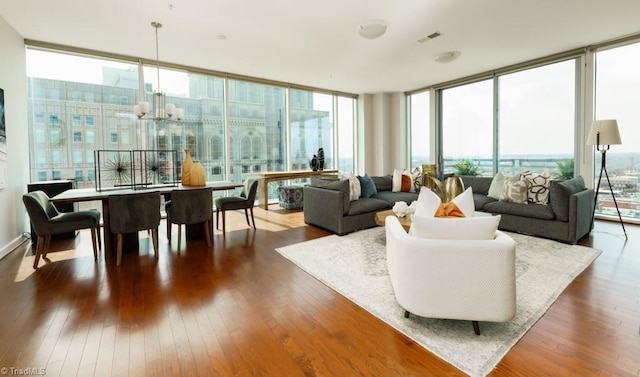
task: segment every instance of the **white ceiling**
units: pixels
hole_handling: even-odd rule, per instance
[[[323,0],[116,0],[102,1],[80,0],[0,0],[0,15],[25,38],[151,59],[155,59],[155,35],[150,21],[160,21],[164,26],[159,32],[161,61],[353,93],[370,93],[406,91],[576,48],[640,32],[640,0]],[[357,34],[358,25],[370,19],[384,19],[388,25],[386,34],[375,40],[364,39]],[[436,54],[453,50],[463,53],[457,60],[445,64],[433,62]],[[441,37],[420,44],[417,40],[436,31],[442,33]]]

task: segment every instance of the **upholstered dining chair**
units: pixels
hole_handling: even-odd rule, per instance
[[[177,247],[179,252],[181,247],[182,229],[182,224],[188,225],[199,224],[203,224],[205,238],[209,247],[212,247],[212,233],[213,209],[212,188],[201,188],[197,189],[177,190],[171,191],[171,200],[165,203],[167,231],[167,237],[170,244],[172,236],[171,228],[171,224],[178,224],[178,243]]]
[[[23,202],[30,218],[31,223],[37,236],[36,256],[34,261],[33,268],[36,269],[38,265],[40,257],[46,258],[50,246],[51,236],[55,234],[65,233],[82,229],[91,229],[92,243],[94,256],[94,260],[97,260],[97,250],[101,245],[99,233],[100,213],[96,211],[79,211],[64,213],[59,212],[46,193],[42,191],[38,190],[23,195]]]
[[[110,217],[109,223],[111,232],[115,234],[117,238],[116,243],[117,256],[116,265],[120,266],[122,257],[123,239],[123,235],[129,233],[134,233],[144,230],[151,230],[152,239],[155,256],[157,258],[159,254],[158,245],[158,229],[161,217],[160,212],[160,205],[161,199],[159,191],[143,192],[129,194],[115,194],[108,197]]]
[[[254,219],[253,208],[255,203],[258,184],[257,179],[247,179],[245,182],[240,196],[233,196],[217,198],[215,201],[216,213],[216,228],[219,229],[219,213],[222,212],[223,235],[226,231],[226,220],[225,211],[230,210],[235,210],[244,209],[246,221],[249,226],[252,226],[252,225],[249,221],[248,210],[251,214],[251,220],[254,229],[256,228]]]

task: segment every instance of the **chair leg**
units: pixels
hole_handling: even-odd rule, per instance
[[[42,249],[44,248],[45,239],[41,236],[37,236],[36,253],[34,263],[32,268],[37,269],[41,253],[42,253]]]
[[[253,228],[256,229],[255,221],[254,217],[253,208],[252,206],[250,209],[252,224],[253,222]]]
[[[208,247],[212,247],[211,227],[211,220],[208,220],[204,222],[204,232]]]
[[[476,335],[480,335],[481,334],[480,332],[479,325],[478,321],[472,321],[473,328]]]
[[[250,226],[251,228],[251,224],[249,220],[248,213],[248,209],[246,208],[244,209],[246,221],[249,227]]]
[[[223,230],[223,235],[226,234],[226,211],[224,210],[222,210],[222,219],[223,227],[222,232]]]
[[[170,244],[171,240],[171,224],[169,215],[167,213],[166,220],[166,228],[167,238]]]
[[[181,248],[182,230],[182,224],[177,224],[178,228],[178,244],[177,249],[179,254]]]
[[[42,257],[45,258],[47,257],[48,252],[50,248],[50,246],[52,235],[46,235],[45,238],[44,248],[41,251]]]
[[[98,250],[102,250],[102,245],[101,236],[100,225],[97,225],[95,229],[96,229],[97,242],[98,246]]]
[[[92,243],[94,256],[94,261],[97,261],[97,232],[96,227],[95,227],[91,228]]]
[[[151,229],[151,233],[152,237],[153,245],[155,255],[155,259],[159,257],[159,253],[158,234],[158,227]]]
[[[123,235],[121,234],[117,234],[117,242],[116,240],[117,248],[117,253],[116,266],[120,266],[121,265],[122,253]]]
[[[219,229],[219,210],[220,209],[216,208],[216,229],[220,230]]]

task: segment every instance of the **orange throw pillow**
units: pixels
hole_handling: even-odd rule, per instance
[[[403,174],[402,173],[401,190],[399,191],[404,192],[409,192],[411,191],[412,181],[410,176]]]
[[[433,217],[465,217],[465,216],[456,204],[452,202],[447,202],[445,203],[440,203],[440,204]]]

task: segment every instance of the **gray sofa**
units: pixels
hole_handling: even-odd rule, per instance
[[[548,205],[534,204],[524,204],[501,201],[496,200],[487,196],[492,179],[491,177],[480,177],[462,176],[465,187],[472,187],[474,202],[476,210],[501,215],[499,229],[557,240],[565,243],[576,244],[578,240],[590,232],[592,224],[592,215],[594,203],[594,190],[585,187],[584,179],[580,176],[564,181],[551,181],[549,189],[549,201]]]
[[[304,186],[303,199],[304,218],[305,223],[315,225],[341,235],[376,226],[375,219],[375,214],[380,211],[391,209],[396,201],[404,201],[409,204],[418,198],[418,192],[392,192],[392,175],[376,176],[371,177],[376,187],[377,194],[369,198],[362,197],[351,202],[349,192],[349,180],[334,180],[312,178],[310,185]]]

